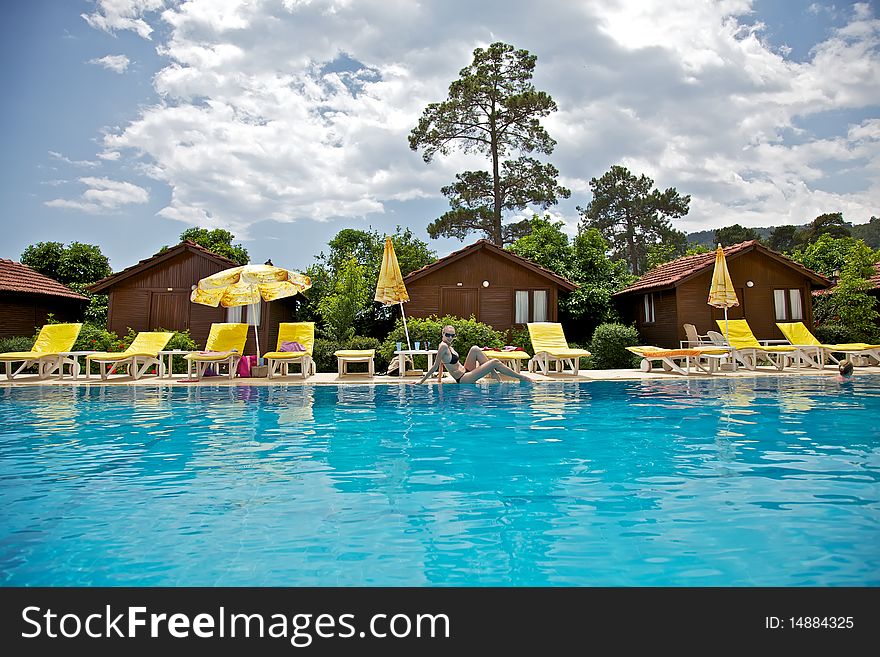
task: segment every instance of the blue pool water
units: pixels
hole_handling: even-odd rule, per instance
[[[880,586],[880,377],[858,376],[849,385],[818,376],[742,379],[717,377],[712,380],[423,386],[156,387],[0,388],[0,582],[4,585],[241,585],[568,586]]]

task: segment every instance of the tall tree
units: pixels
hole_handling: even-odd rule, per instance
[[[41,242],[27,247],[21,255],[20,261],[35,270],[66,285],[89,299],[89,304],[85,309],[83,319],[98,324],[106,324],[107,314],[108,295],[93,294],[87,290],[88,286],[112,273],[108,258],[103,254],[98,246],[72,241],[66,248],[61,242]]]
[[[689,247],[687,235],[683,232],[671,227],[661,239],[661,242],[648,245],[647,258],[647,270],[650,270],[658,266],[676,259],[685,255]]]
[[[35,270],[66,285],[77,284],[88,285],[111,274],[109,259],[103,254],[98,246],[73,241],[66,247],[60,242],[41,242],[27,247],[21,255],[21,262]]]
[[[876,249],[880,248],[880,217],[872,216],[868,223],[864,224],[853,225],[850,231],[854,238],[863,240],[870,247]]]
[[[672,229],[669,218],[678,218],[688,214],[690,195],[679,195],[675,188],[669,188],[664,191],[653,189],[653,180],[643,174],[637,177],[624,167],[615,165],[599,179],[593,178],[590,183],[594,199],[584,208],[577,207],[583,218],[582,224],[584,228],[596,228],[610,244],[615,255],[625,259],[632,274],[640,274],[647,270],[648,245],[662,242]]]
[[[783,225],[774,228],[769,237],[768,247],[778,252],[789,253],[801,244],[801,234],[797,227],[793,225]]]
[[[827,234],[834,238],[844,238],[850,236],[850,231],[848,226],[844,220],[841,212],[836,213],[826,213],[818,216],[805,228],[803,236],[804,243],[809,244],[814,243],[822,234]]]
[[[753,240],[759,240],[760,236],[756,230],[752,228],[744,227],[738,224],[733,225],[717,229],[714,232],[715,243],[723,246],[727,246]]]
[[[181,232],[180,241],[188,240],[196,243],[217,254],[233,260],[240,265],[246,265],[249,261],[249,255],[246,249],[240,244],[233,244],[234,236],[231,232],[221,229],[208,230],[204,228],[193,227]],[[165,246],[162,250],[168,249]]]
[[[510,243],[528,230],[528,221],[505,226],[503,220],[504,211],[521,210],[532,204],[545,209],[570,196],[569,190],[557,184],[558,170],[552,165],[524,155],[530,153],[551,154],[556,143],[538,121],[558,108],[549,94],[536,90],[531,81],[537,56],[498,41],[485,49],[475,49],[473,63],[460,71],[460,77],[450,85],[448,98],[442,102],[429,104],[409,136],[409,144],[412,150],[423,149],[423,160],[429,164],[436,154],[446,155],[455,149],[488,157],[491,163],[491,171],[466,171],[456,175],[456,182],[441,189],[452,209],[427,226],[430,237],[449,236],[463,240],[470,232],[481,232],[498,246]],[[517,159],[504,159],[514,151],[522,153]]]

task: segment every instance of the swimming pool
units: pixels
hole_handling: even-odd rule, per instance
[[[843,387],[830,377],[716,378],[704,380],[420,386],[122,387],[0,387],[0,583],[7,586],[116,585],[277,586],[799,586],[880,585],[880,377],[860,376]]]

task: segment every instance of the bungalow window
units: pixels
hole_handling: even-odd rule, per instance
[[[515,290],[515,311],[514,324],[525,324],[529,322],[543,322],[548,321],[548,298],[549,294],[547,290]]]
[[[544,322],[548,320],[547,311],[547,291],[543,290],[535,290],[533,294],[534,307],[533,310],[533,321],[538,322]]]
[[[236,307],[232,307],[226,308],[226,322],[231,323],[242,323],[243,307],[241,306]]]
[[[653,293],[644,294],[644,324],[653,324],[655,321],[655,316],[654,297]]]
[[[244,322],[250,325],[256,324],[256,326],[260,326],[261,320],[261,302],[253,305],[232,307],[226,308],[226,322],[233,323],[240,323]]]
[[[524,324],[529,322],[529,291],[525,290],[517,290],[515,293],[515,324]]]
[[[788,321],[803,320],[804,316],[803,309],[803,301],[801,289],[798,288],[794,289],[777,289],[773,290],[774,300],[775,317],[777,321]]]

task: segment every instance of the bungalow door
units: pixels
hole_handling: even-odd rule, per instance
[[[149,326],[152,331],[158,328],[181,331],[189,328],[189,313],[190,301],[188,295],[184,292],[153,292],[151,296],[150,313],[150,321]]]
[[[461,318],[467,319],[472,315],[478,318],[478,290],[474,288],[452,287],[441,288],[440,301],[440,315],[450,315]]]

